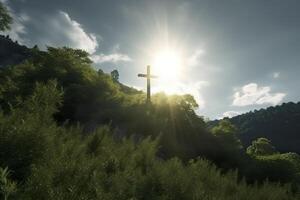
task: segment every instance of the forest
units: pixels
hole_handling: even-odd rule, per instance
[[[300,198],[300,156],[296,153],[286,151],[273,137],[285,131],[286,125],[272,135],[273,131],[259,125],[267,123],[260,116],[247,114],[233,118],[210,122],[205,121],[203,117],[196,114],[197,104],[192,95],[167,95],[163,93],[153,94],[151,104],[145,102],[146,97],[145,93],[120,83],[116,70],[109,74],[94,68],[88,53],[82,50],[65,47],[58,48],[50,47],[44,52],[37,47],[29,48],[16,44],[3,35],[0,40],[0,67],[0,199],[75,199],[133,199],[231,199],[265,199],[284,200]],[[9,28],[10,20],[0,3],[0,31]],[[293,109],[288,109],[290,105],[300,105],[289,103],[281,107],[268,109],[264,112],[280,113],[285,112],[287,117]],[[282,123],[291,118],[280,117],[273,116]],[[248,133],[249,127],[253,128],[251,136],[240,136]],[[267,135],[260,136],[262,129]],[[18,59],[12,60],[13,54]],[[245,143],[245,138],[252,141]],[[300,120],[291,122],[296,124]]]
[[[293,152],[300,153],[300,140],[299,136],[300,122],[300,102],[296,103],[290,102],[273,107],[269,107],[266,109],[255,110],[229,119],[228,120],[239,129],[238,137],[242,142],[246,146],[250,145],[252,141],[256,138],[261,137],[269,138],[279,151],[284,152]],[[209,122],[212,127],[219,122],[217,120]]]

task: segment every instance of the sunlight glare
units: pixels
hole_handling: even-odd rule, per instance
[[[179,52],[174,50],[167,49],[167,50],[160,51],[155,55],[153,65],[153,73],[157,75],[162,81],[168,81],[170,85],[171,84],[179,79],[181,68],[182,67],[181,56]]]

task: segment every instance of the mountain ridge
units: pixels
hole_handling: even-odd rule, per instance
[[[5,35],[0,35],[0,68],[3,67],[11,65],[14,65],[18,64],[32,56],[32,49],[38,48],[36,46],[31,49],[24,45],[20,45],[17,40],[14,42],[8,35],[4,36]]]
[[[249,146],[253,140],[260,137],[264,137],[272,141],[272,142],[279,151],[284,152],[293,152],[300,153],[300,137],[299,133],[300,123],[300,102],[290,102],[286,103],[282,103],[281,105],[271,106],[267,108],[252,111],[239,115],[235,116],[231,118],[222,118],[228,120],[238,128],[238,136],[242,142],[245,147]],[[220,120],[214,120],[209,122],[209,126],[213,126],[217,124]]]

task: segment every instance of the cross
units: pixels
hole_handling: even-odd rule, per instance
[[[151,75],[150,71],[150,67],[148,64],[147,69],[147,74],[138,74],[138,78],[139,77],[147,78],[147,103],[150,103],[151,101],[151,88],[150,79],[153,78],[157,78],[157,76],[153,75]]]

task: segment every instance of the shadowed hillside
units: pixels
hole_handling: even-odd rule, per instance
[[[20,45],[16,42],[13,41],[7,36],[0,35],[0,67],[4,67],[5,66],[18,64],[31,56],[31,50],[25,46]]]
[[[285,154],[275,151],[268,140],[260,140],[253,144],[246,152],[237,136],[239,130],[227,120],[220,121],[210,130],[204,120],[194,112],[198,105],[191,95],[167,95],[163,93],[152,95],[152,104],[145,103],[146,95],[142,92],[119,83],[117,77],[94,69],[88,53],[67,47],[57,48],[49,47],[47,51],[33,50],[31,56],[17,64],[0,68],[0,104],[1,108],[0,123],[1,128],[0,164],[3,181],[7,184],[17,182],[20,189],[15,196],[33,198],[37,194],[48,200],[54,192],[60,195],[62,199],[76,199],[92,197],[101,199],[103,195],[108,199],[125,199],[130,197],[143,198],[146,193],[149,197],[165,199],[164,194],[173,199],[178,196],[182,199],[201,198],[232,199],[233,195],[244,199],[244,189],[256,199],[260,199],[276,190],[276,195],[282,199],[287,191],[292,191],[290,199],[298,192],[300,158],[298,154]],[[291,183],[292,187],[285,186],[281,187],[265,182],[266,178],[272,182]],[[215,188],[213,193],[210,189],[200,187],[208,180],[212,181],[209,187]],[[177,175],[178,182],[166,178],[170,172]],[[73,192],[64,192],[60,190],[67,187],[73,182]],[[225,186],[217,189],[215,184],[224,181]],[[236,191],[227,195],[229,185]],[[58,174],[72,173],[73,175],[62,177]],[[85,184],[97,184],[86,187],[81,185],[82,180]],[[257,181],[260,187],[250,186]],[[134,189],[131,187],[132,181],[136,181]],[[190,181],[195,175],[199,180]],[[126,176],[133,173],[132,179]],[[124,189],[132,192],[119,192]],[[176,194],[179,187],[182,192]],[[178,186],[179,182],[186,184]],[[42,187],[32,187],[37,184]],[[124,151],[128,157],[123,156]],[[53,187],[59,183],[58,188]],[[199,158],[211,161],[199,160]],[[99,195],[96,191],[101,190]],[[202,176],[206,181],[202,181]]]
[[[0,36],[0,199],[9,200],[51,200],[55,199],[62,200],[178,200],[295,200],[300,199],[300,155],[293,152],[285,153],[286,148],[297,150],[299,123],[299,104],[290,103],[242,115],[238,117],[211,122],[206,122],[203,117],[196,114],[198,107],[197,100],[190,94],[168,95],[163,92],[150,95],[150,81],[151,75],[149,66],[146,73],[138,76],[147,78],[147,95],[143,92],[119,82],[119,72],[115,69],[109,74],[94,66],[91,58],[95,54],[98,43],[96,35],[87,33],[81,24],[70,17],[68,13],[60,11],[61,19],[65,19],[62,27],[53,17],[47,16],[55,27],[47,29],[59,29],[50,33],[61,38],[60,31],[68,38],[81,43],[77,50],[69,47],[49,47],[42,52],[38,47],[28,48],[12,41],[9,37]],[[22,16],[18,16],[10,6],[13,1],[0,1],[0,31],[14,30],[13,22],[35,21],[24,12]],[[180,72],[180,59],[174,62],[181,54],[175,50],[163,53],[156,66],[160,63],[166,68],[156,74],[171,76],[170,69],[176,69],[173,75]],[[98,64],[108,61],[114,63],[118,60],[131,61],[129,56],[117,53],[112,55],[100,54]],[[82,49],[86,41],[90,41],[92,55]],[[47,20],[42,15],[38,16],[47,24]],[[120,51],[119,44],[112,51]],[[71,29],[71,34],[66,33],[65,28]],[[179,80],[174,76],[172,83]],[[31,33],[31,38],[39,37]],[[40,28],[45,25],[37,24]]]
[[[241,140],[244,146],[249,146],[253,140],[260,137],[264,137],[269,139],[279,151],[284,152],[295,152],[300,153],[300,102],[296,103],[290,102],[288,103],[284,103],[281,105],[264,109],[252,111],[229,119],[228,120],[237,127],[239,132],[238,136]],[[218,120],[210,122],[211,127],[212,126],[218,123]]]

